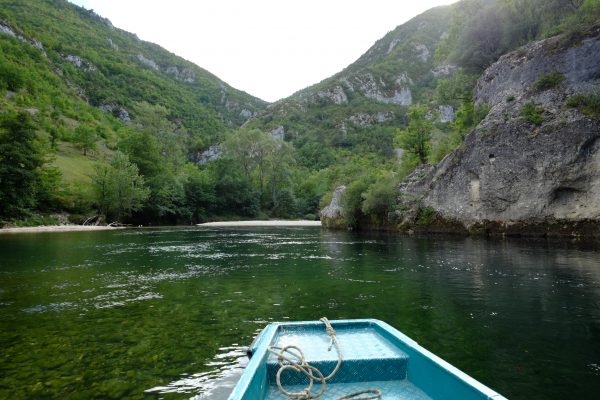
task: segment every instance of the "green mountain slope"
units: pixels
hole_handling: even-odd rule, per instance
[[[89,11],[62,0],[2,0],[0,4],[0,14],[4,42],[15,37],[22,37],[21,42],[36,46],[45,62],[50,64],[52,72],[75,91],[81,99],[92,105],[126,118],[125,112],[130,112],[135,102],[144,101],[165,106],[171,113],[171,118],[179,120],[188,130],[196,130],[205,135],[216,135],[225,127],[239,126],[252,115],[266,106],[266,102],[231,87],[207,71],[151,43],[141,41],[134,35],[113,27],[109,21]],[[3,53],[5,63],[18,62],[11,53]]]
[[[376,127],[403,127],[407,121],[406,114],[410,105],[419,103],[427,106],[434,122],[440,123],[439,129],[448,132],[464,97],[471,97],[471,90],[478,75],[501,55],[535,39],[555,34],[569,29],[569,25],[580,25],[572,18],[584,2],[564,0],[464,0],[450,6],[433,8],[398,27],[379,40],[359,59],[339,73],[270,106],[257,117],[248,122],[245,126],[268,131],[278,129],[299,148],[314,139],[327,146],[359,148]]]
[[[299,148],[313,139],[329,146],[350,148],[361,145],[364,135],[369,135],[374,126],[385,127],[397,127],[403,125],[408,107],[412,104],[428,100],[433,97],[436,79],[452,72],[454,67],[435,69],[434,52],[447,31],[452,11],[451,7],[439,7],[427,11],[395,29],[374,44],[362,57],[339,73],[272,105],[260,115],[247,123],[246,127],[254,127],[269,131],[282,126],[288,140],[293,140]],[[391,155],[391,148],[386,152]]]

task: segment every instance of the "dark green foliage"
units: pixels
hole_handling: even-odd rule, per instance
[[[13,91],[14,92],[18,91],[23,85],[25,80],[23,74],[22,70],[15,64],[4,59],[0,59],[0,89]]]
[[[499,56],[532,40],[565,32],[581,32],[586,30],[589,25],[597,22],[597,0],[586,1],[574,0],[464,0],[453,6],[453,21],[447,36],[436,51],[436,57],[441,61],[448,58],[458,63],[469,71],[480,72],[496,60]],[[585,15],[592,13],[592,18]],[[596,11],[596,20],[593,16]]]
[[[556,86],[562,82],[565,78],[563,74],[559,72],[554,72],[542,75],[534,84],[534,88],[537,90],[542,91],[550,89]]]
[[[274,196],[273,201],[272,215],[276,217],[283,218],[297,214],[296,213],[296,201],[295,197],[293,193],[290,189],[286,188],[282,188],[281,190],[276,191]]]
[[[398,183],[398,177],[393,174],[386,174],[377,180],[362,194],[363,200],[361,208],[364,214],[374,216],[378,222],[386,222],[389,213],[394,210],[397,203],[398,191],[396,187]]]
[[[333,153],[330,148],[323,143],[316,141],[309,141],[305,143],[298,149],[297,156],[299,164],[307,168],[317,170],[325,168],[333,164],[335,160]]]
[[[0,116],[0,217],[16,217],[24,214],[36,206],[39,186],[39,171],[44,162],[40,148],[36,141],[36,136],[31,118],[27,113],[22,112],[17,114],[11,113],[5,113]]]
[[[529,122],[534,124],[538,126],[542,124],[544,119],[542,115],[543,109],[535,106],[532,102],[528,102],[522,107],[521,111],[521,115]]]
[[[566,104],[570,107],[578,108],[584,114],[594,118],[599,119],[600,117],[600,96],[588,95],[574,95],[569,97]]]
[[[426,118],[427,108],[414,105],[416,106],[412,106],[408,114],[410,121],[406,130],[397,132],[397,141],[400,147],[407,152],[415,155],[419,159],[421,163],[426,163],[429,154],[431,150],[431,135],[433,127],[430,121]]]
[[[96,143],[98,139],[97,131],[94,127],[87,125],[82,124],[76,128],[75,133],[74,131],[73,141],[78,147],[82,149],[84,155],[87,155],[87,152],[96,148]]]
[[[215,183],[211,180],[209,175],[198,170],[194,165],[188,164],[185,168],[187,176],[184,187],[186,202],[189,209],[189,223],[197,222],[206,220],[209,211],[214,209],[216,201],[215,190]]]
[[[18,227],[32,227],[48,225],[56,225],[59,223],[58,219],[54,217],[41,215],[37,214],[33,214],[21,219],[14,222],[14,225]]]
[[[418,209],[417,215],[416,222],[418,225],[425,226],[430,225],[433,220],[433,219],[437,213],[436,210],[431,207],[422,207]]]
[[[474,87],[478,76],[474,74],[470,74],[460,71],[447,78],[442,78],[437,81],[436,92],[436,96],[439,100],[447,102],[455,101],[459,101],[463,102],[472,100]]]
[[[99,211],[110,219],[114,218],[118,221],[122,218],[131,215],[131,213],[142,208],[144,201],[149,197],[149,191],[145,186],[143,177],[140,176],[136,165],[131,163],[126,155],[120,152],[116,152],[113,159],[109,165],[103,164],[97,167],[96,174],[93,181],[96,195],[97,203]]]
[[[358,222],[364,215],[362,210],[363,194],[368,188],[368,184],[363,178],[350,183],[343,194],[341,200],[342,207],[344,211],[344,216],[346,224],[350,227],[357,227]]]
[[[218,215],[238,215],[246,217],[252,217],[257,215],[260,209],[260,194],[254,190],[248,178],[234,172],[228,171],[229,167],[224,163],[220,163],[220,178],[215,186],[215,192],[216,196],[214,208],[214,213]]]

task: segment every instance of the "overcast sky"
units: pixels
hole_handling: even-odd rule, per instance
[[[117,27],[136,34],[144,40],[156,43],[170,51],[206,69],[234,87],[268,101],[274,101],[288,96],[296,91],[320,81],[338,72],[361,56],[374,42],[399,25],[431,7],[452,3],[457,0],[202,0],[69,0],[108,18]]]

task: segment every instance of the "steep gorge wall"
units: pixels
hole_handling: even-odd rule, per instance
[[[436,215],[428,229],[433,230],[441,226],[459,226],[471,231],[483,230],[491,233],[559,235],[568,234],[600,236],[600,122],[597,115],[590,115],[568,102],[569,97],[579,95],[594,97],[600,96],[600,31],[577,43],[568,43],[564,36],[531,43],[502,57],[481,75],[475,90],[475,104],[491,106],[488,116],[467,136],[463,145],[434,167],[417,171],[400,186],[400,210],[396,215],[397,222],[406,226],[415,225],[416,208],[434,209]],[[541,123],[531,123],[522,111],[530,102],[541,119]],[[556,84],[540,85],[540,79],[551,74],[558,78]]]

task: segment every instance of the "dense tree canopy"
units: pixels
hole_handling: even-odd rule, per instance
[[[35,128],[28,113],[22,113],[16,114],[5,114],[1,116],[0,123],[0,216],[21,215],[28,210],[36,206],[39,189],[40,169],[44,162],[41,150],[36,141]]]

